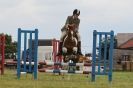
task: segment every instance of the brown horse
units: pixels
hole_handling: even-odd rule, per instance
[[[68,26],[67,34],[64,39],[63,44],[63,48],[64,58],[64,62],[68,62],[70,59],[74,61],[75,62],[79,61],[78,60],[77,55],[76,57],[77,51],[77,38],[75,30],[74,32],[75,27],[73,26]]]

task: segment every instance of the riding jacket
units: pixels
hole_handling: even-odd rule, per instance
[[[68,16],[65,24],[61,30],[62,31],[66,31],[68,29],[66,27],[69,23],[70,25],[73,24],[75,25],[75,31],[78,32],[80,21],[80,19],[79,18],[75,18],[72,16]]]

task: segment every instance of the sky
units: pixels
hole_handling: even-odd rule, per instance
[[[75,9],[79,9],[81,13],[79,17],[81,21],[80,24],[79,28],[79,32],[81,36],[82,45],[82,49],[83,53],[86,53],[91,52],[92,48],[92,43],[93,37],[92,35],[94,30],[106,32],[107,31],[114,30],[115,34],[120,33],[133,33],[133,4],[133,0],[0,0],[0,33],[4,33],[12,35],[14,41],[18,40],[17,39],[17,29],[20,28],[24,30],[34,30],[36,27],[39,31],[39,39],[54,39],[52,38],[60,39],[61,32],[60,30],[65,23],[67,16],[72,15],[73,10]]]

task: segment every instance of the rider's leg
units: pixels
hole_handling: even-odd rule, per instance
[[[62,31],[61,37],[60,40],[59,44],[58,48],[59,46],[59,51],[57,55],[57,56],[62,55],[62,50],[63,40],[66,35],[66,31]]]
[[[78,32],[75,34],[77,34],[78,40],[78,46],[77,44],[78,48],[78,49],[77,53],[80,55],[83,55],[81,51],[81,38]]]

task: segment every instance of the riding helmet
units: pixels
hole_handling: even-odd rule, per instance
[[[80,10],[76,9],[73,11],[73,15],[76,15],[74,14],[79,15],[80,15]]]

